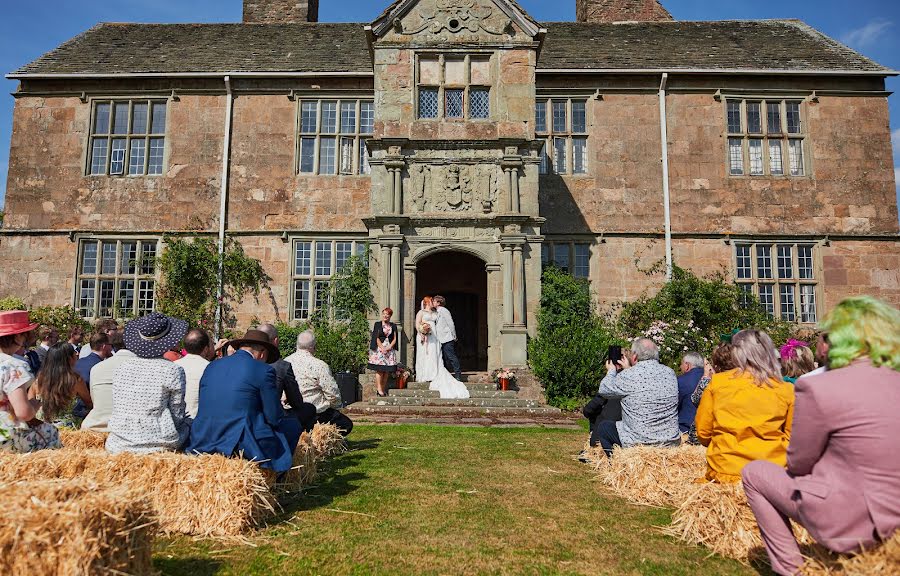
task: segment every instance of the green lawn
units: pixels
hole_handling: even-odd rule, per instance
[[[504,574],[729,575],[757,574],[754,570],[659,534],[654,527],[668,523],[669,511],[633,506],[603,493],[587,468],[573,459],[585,439],[585,432],[567,430],[416,426],[358,425],[351,436],[350,451],[328,462],[317,485],[285,505],[285,514],[268,528],[250,536],[253,547],[187,539],[159,540],[154,563],[163,574],[184,576],[274,574]]]

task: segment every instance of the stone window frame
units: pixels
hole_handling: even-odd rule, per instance
[[[591,275],[591,263],[593,255],[593,240],[581,238],[545,239],[541,245],[541,266],[542,270],[552,263],[557,264],[557,250],[564,252],[568,261],[566,266],[560,266],[560,268],[574,277],[590,281]],[[587,263],[586,267],[579,265],[579,257],[585,257],[584,253],[579,254],[579,248],[586,249]]]
[[[90,119],[85,155],[85,176],[92,177],[137,178],[142,177],[161,177],[165,175],[167,166],[169,129],[169,99],[165,97],[142,96],[117,97],[91,97],[88,102],[91,108]],[[133,134],[134,104],[148,104],[147,129],[146,134]],[[113,134],[116,104],[128,104],[128,119],[125,133]],[[133,141],[144,141],[142,169],[140,173],[130,173]],[[125,140],[125,146],[121,172],[112,173],[113,163],[112,145],[114,140]],[[106,141],[104,167],[102,172],[94,172],[94,141]],[[151,132],[153,127],[153,109],[155,104],[163,104],[165,112],[165,124],[163,132]],[[157,172],[150,172],[151,166],[150,162],[153,141],[163,141],[162,158]],[[110,105],[107,122],[108,132],[97,132],[98,105]]]
[[[540,95],[536,98],[535,109],[535,134],[537,139],[543,142],[540,154],[539,174],[544,175],[554,174],[558,175],[585,176],[590,174],[589,136],[591,127],[589,108],[590,97]],[[565,128],[561,130],[556,128],[554,120],[554,104],[564,103],[565,121]],[[574,117],[575,104],[584,104],[584,131],[575,130]],[[562,143],[565,149],[565,166],[560,170],[558,166],[558,142]],[[581,142],[582,154],[580,170],[576,162],[576,142]],[[543,122],[540,122],[543,105]]]
[[[747,239],[732,240],[732,257],[733,277],[740,290],[758,297],[770,316],[809,325],[817,324],[821,313],[823,268],[821,260],[821,242],[801,239]]]
[[[159,281],[159,271],[156,261],[162,249],[162,238],[151,235],[129,235],[125,236],[83,236],[78,238],[77,255],[75,266],[75,280],[72,297],[73,307],[85,318],[128,318],[141,316],[154,312],[156,305],[156,297]],[[104,268],[105,246],[115,246],[112,272]],[[131,282],[131,304],[128,308],[122,305],[123,282]],[[112,300],[108,307],[103,306],[103,283],[112,283]],[[85,269],[85,259],[90,245],[95,246],[93,271]],[[125,245],[134,245],[136,258],[126,261]],[[86,291],[87,283],[93,283],[90,296]]]
[[[289,295],[289,312],[291,321],[302,321],[309,320],[318,307],[321,287],[326,289],[333,277],[340,269],[337,264],[338,244],[351,244],[351,250],[347,258],[354,256],[366,257],[369,239],[361,236],[349,236],[329,237],[304,235],[291,237],[291,249]],[[309,256],[308,272],[303,272],[299,267],[300,248],[308,244]],[[329,263],[326,272],[319,272],[325,269],[319,261],[319,244],[329,246]],[[306,308],[300,306],[303,287],[305,282]]]
[[[317,95],[313,97],[297,97],[296,152],[295,173],[300,176],[363,176],[367,177],[371,175],[367,143],[374,135],[375,107],[374,97],[338,95],[332,97]],[[323,139],[334,138],[334,171],[322,173],[321,168],[321,153]],[[335,103],[335,132],[323,132],[323,105],[326,101]],[[304,103],[316,103],[316,130],[304,131]],[[354,102],[355,119],[353,132],[343,132],[343,104]],[[313,151],[312,164],[308,170],[304,165],[304,157],[305,141],[312,140]],[[362,121],[362,113],[366,105],[370,106],[372,116],[371,131],[365,133]],[[345,158],[343,141],[351,141],[351,158],[348,169],[343,162]]]
[[[416,53],[414,74],[416,87],[415,94],[414,110],[416,121],[429,122],[439,121],[462,122],[487,122],[492,121],[495,110],[494,101],[494,52],[478,52],[450,53],[430,51],[421,51]],[[446,94],[448,89],[463,90],[463,116],[446,117]],[[420,99],[422,90],[437,90],[437,114],[433,117],[421,117],[420,112]],[[463,60],[466,78],[463,84],[448,84],[446,80],[446,64],[447,60]],[[488,94],[488,104],[489,112],[486,117],[472,117],[472,92],[476,90],[486,90]],[[437,59],[438,63],[440,79],[438,83],[426,83],[421,80],[421,62],[427,59]],[[472,59],[486,61],[491,71],[489,82],[472,84]]]
[[[805,98],[797,96],[722,96],[723,110],[726,127],[725,165],[727,175],[732,178],[807,178],[813,176],[808,140],[808,119]],[[787,107],[791,104],[798,105],[799,122],[798,131],[790,132]],[[779,126],[777,130],[771,130],[769,105],[777,104],[779,113]],[[759,105],[758,130],[751,131],[750,120],[750,105]],[[795,145],[800,152],[799,172],[794,173],[792,155]],[[738,104],[737,119],[739,123],[738,130],[733,130],[733,104]],[[780,173],[776,167],[773,143],[779,146]],[[737,149],[736,144],[740,146],[741,170],[737,173],[735,162]],[[757,148],[759,152],[755,154],[753,148]]]

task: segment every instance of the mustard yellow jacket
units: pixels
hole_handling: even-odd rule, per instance
[[[755,460],[767,460],[782,466],[786,466],[786,454],[790,438],[794,404],[794,388],[792,384],[782,381],[770,380],[767,385],[756,385],[751,374],[735,370],[715,374],[702,396],[696,415],[697,435],[702,445],[707,446],[707,480],[726,483],[739,481],[742,468],[748,463]]]

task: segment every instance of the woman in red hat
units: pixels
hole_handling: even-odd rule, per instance
[[[34,380],[27,363],[12,356],[22,348],[29,335],[39,325],[29,322],[28,312],[22,311],[0,312],[0,450],[23,453],[49,448],[61,448],[58,431],[53,425],[36,419],[36,414],[40,406],[39,401],[28,399],[28,392]]]

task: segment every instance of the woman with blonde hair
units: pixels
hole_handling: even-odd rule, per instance
[[[757,330],[744,330],[732,337],[732,355],[736,368],[715,374],[701,398],[696,417],[697,436],[701,444],[707,447],[707,480],[725,483],[739,482],[742,468],[751,461],[763,459],[784,467],[790,437],[794,400],[793,385],[783,381],[776,349],[770,337],[764,332]]]
[[[780,359],[784,380],[793,384],[795,384],[798,378],[816,369],[814,356],[807,342],[800,341],[792,338],[784,345],[780,349]]]
[[[742,474],[748,501],[755,515],[774,571],[782,575],[795,574],[803,565],[803,557],[791,530],[789,518],[802,524],[818,543],[835,552],[848,553],[870,548],[892,536],[900,526],[900,420],[896,415],[900,402],[900,311],[872,297],[855,297],[843,301],[827,316],[821,327],[828,332],[828,371],[818,375],[802,377],[797,383],[793,433],[787,455],[787,468],[764,461],[747,464]]]

